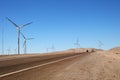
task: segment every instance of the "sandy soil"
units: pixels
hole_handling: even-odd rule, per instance
[[[20,73],[6,77],[0,79],[1,80],[119,80],[120,78],[120,56],[118,56],[118,54],[111,53],[104,51],[96,51],[98,52],[84,54],[68,60],[66,60],[56,63],[48,65],[34,69]]]
[[[119,80],[120,78],[120,58],[116,55],[102,52],[99,52],[91,54],[90,55],[84,58],[81,59],[83,60],[80,60],[76,62],[75,62],[70,66],[69,66],[66,68],[65,68],[64,72],[62,72],[58,74],[52,79],[50,80],[54,80],[58,78],[60,80]]]

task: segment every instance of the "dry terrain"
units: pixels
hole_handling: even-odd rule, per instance
[[[28,70],[13,74],[4,77],[0,77],[0,80],[119,80],[120,78],[120,58],[119,54],[114,53],[107,51],[98,51],[90,53],[85,53],[78,55],[73,55],[75,56],[61,61],[46,65],[35,68]]]

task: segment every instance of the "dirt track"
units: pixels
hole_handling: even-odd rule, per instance
[[[120,78],[120,57],[119,57],[115,54],[111,54],[104,52],[93,52],[95,53],[81,55],[71,59],[66,60],[52,64],[44,66],[30,70],[13,75],[12,75],[5,77],[1,78],[0,80],[119,80]]]

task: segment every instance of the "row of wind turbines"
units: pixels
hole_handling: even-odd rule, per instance
[[[49,50],[53,50],[54,52],[55,48],[53,44],[52,45],[50,48],[46,48],[46,52],[49,52]]]
[[[22,32],[21,31],[22,28],[27,26],[33,23],[34,22],[30,22],[26,24],[20,25],[22,26],[17,25],[17,24],[7,17],[5,18],[14,25],[18,31],[18,49],[17,47],[18,51],[17,53],[20,54],[20,36],[21,34],[24,39],[24,45],[23,43],[24,50],[24,54],[28,53],[27,52],[27,40],[31,40],[35,38],[26,38]]]
[[[77,37],[76,43],[73,44],[76,45],[76,49],[80,48],[81,46],[80,47],[80,42],[78,38]],[[102,47],[104,44],[103,45],[102,41],[98,40],[98,49],[102,49]]]
[[[26,38],[26,37],[21,31],[21,29],[33,23],[34,22],[30,22],[26,24],[20,25],[21,26],[18,25],[9,18],[7,16],[6,18],[9,22],[13,24],[18,31],[18,35],[17,48],[15,49],[15,53],[17,51],[17,54],[20,54],[20,39],[21,41],[20,34],[24,39],[24,43],[23,44],[24,50],[24,54],[27,54],[27,41],[30,40],[35,39],[33,38]],[[54,46],[53,44],[51,48],[48,48],[47,47],[47,52],[51,49],[51,50],[55,50]],[[2,49],[3,47],[2,52],[3,54],[4,52],[4,42],[2,42]],[[8,55],[11,51],[11,49],[10,48],[8,50],[7,48]],[[2,31],[4,31],[3,29]],[[3,34],[3,32],[1,33]],[[3,37],[3,35],[1,36]],[[1,38],[3,39],[5,38]],[[3,41],[5,40],[1,40]],[[17,49],[18,50],[16,50],[16,49]]]
[[[6,17],[6,19],[15,26],[18,31],[18,42],[17,42],[17,49],[19,49],[17,51],[18,54],[20,54],[20,34],[24,39],[23,47],[24,47],[24,54],[26,54],[27,53],[27,42],[28,40],[31,40],[35,38],[26,38],[26,36],[21,32],[21,29],[31,24],[34,22],[29,22],[30,23],[24,24],[20,26],[15,23],[16,23],[11,20],[10,18]],[[76,43],[73,44],[76,45],[76,48],[80,48],[80,42],[79,42],[79,39],[77,38]],[[98,41],[99,42],[99,49],[101,49],[101,48],[104,45],[100,40]],[[49,51],[49,49],[52,49],[53,50],[56,48],[54,46],[53,44],[51,48],[48,48],[46,49],[47,52]],[[4,41],[3,39],[2,41]],[[10,51],[9,49],[8,51]],[[3,42],[2,42],[3,43]],[[4,45],[4,44],[3,45]]]

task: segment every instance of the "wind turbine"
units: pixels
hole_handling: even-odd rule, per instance
[[[99,45],[99,49],[101,49],[101,48],[104,44],[99,40],[98,39]]]
[[[4,54],[4,26],[2,26],[2,54]]]
[[[32,22],[19,26],[10,19],[9,18],[5,18],[9,21],[17,28],[18,32],[18,54],[20,54],[20,36],[21,28],[25,27],[26,26],[31,24]]]
[[[1,54],[4,54],[4,26],[2,25],[1,24],[2,28],[2,32],[1,30],[2,34],[2,39],[1,37],[2,41],[1,39],[2,43],[2,50]],[[4,24],[4,20],[1,20],[0,23],[3,22]]]
[[[54,45],[53,43],[51,48],[54,52],[55,48]]]
[[[17,52],[17,48],[14,49],[14,54],[18,53]]]
[[[11,51],[11,49],[9,48],[7,49],[8,55],[9,55]]]
[[[46,52],[48,53],[49,49],[50,48],[46,48]]]
[[[76,43],[73,44],[76,45],[77,48],[81,47],[80,46],[79,39],[77,39]]]
[[[79,40],[78,37],[76,43],[73,44],[77,46],[76,47],[75,54],[77,52],[78,53],[79,52],[80,42],[79,44]]]
[[[27,40],[31,40],[35,38],[26,38],[23,34],[23,33],[20,34],[23,36],[24,40],[23,46],[24,48],[24,54],[28,53],[27,52]]]
[[[54,51],[55,49],[54,45],[51,46],[53,47],[47,48],[46,49],[47,53],[49,50],[50,49]]]

